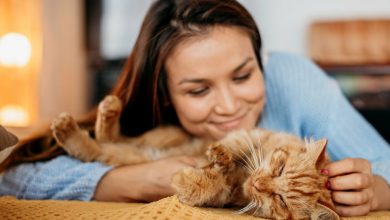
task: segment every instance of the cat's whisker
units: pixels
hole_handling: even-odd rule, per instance
[[[261,145],[261,140],[260,133],[256,132],[253,134],[257,137],[255,138],[254,139],[254,143],[256,147],[256,149],[259,149],[255,152],[257,152],[257,157],[259,164],[262,164],[264,158],[263,157],[264,153],[263,155],[263,149],[261,147],[262,143]]]
[[[251,159],[247,153],[242,149],[240,147],[240,150],[243,156],[240,155],[240,156],[242,159],[248,166],[253,173],[256,169],[256,166],[255,165],[251,160]],[[243,157],[244,155],[245,157],[245,158]]]
[[[264,159],[263,156],[264,155],[262,151],[263,151],[261,147],[259,145],[257,153],[259,164],[262,164]]]
[[[245,152],[241,149],[240,150],[242,154],[242,155],[234,152],[234,153],[238,158],[242,159],[243,163],[240,164],[243,164],[252,174],[255,170],[255,169],[252,163],[251,165],[249,161],[248,161],[249,159]],[[244,155],[246,157],[241,156]]]
[[[252,147],[254,148],[255,156],[257,167],[258,168],[260,168],[260,166],[262,163],[262,158],[260,153],[261,149],[261,148],[256,146],[256,149],[253,145]]]
[[[243,214],[251,210],[256,207],[256,202],[253,201],[251,202],[246,206],[239,210],[233,212],[233,214]]]
[[[251,159],[249,155],[246,151],[244,151],[242,147],[239,147],[239,149],[241,154],[239,155],[241,159],[243,159],[251,168],[253,170],[255,169],[255,165]],[[243,145],[246,146],[248,145]]]
[[[247,143],[247,147],[248,147],[250,151],[250,156],[252,157],[248,157],[251,159],[252,164],[253,164],[255,169],[260,167],[259,161],[257,160],[258,158],[257,159],[257,154],[252,142],[251,143],[250,138],[249,135],[247,139],[245,139]]]
[[[249,174],[253,174],[254,172],[254,170],[245,163],[240,161],[239,162],[240,164],[248,170],[249,170]]]
[[[255,203],[257,207],[256,208],[252,214],[253,215],[255,215],[261,207],[260,203],[261,202],[257,201]]]

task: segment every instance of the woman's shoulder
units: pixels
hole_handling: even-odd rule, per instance
[[[267,62],[265,65],[264,73],[267,78],[284,76],[282,78],[287,78],[291,80],[294,79],[299,79],[299,77],[312,78],[312,79],[317,78],[324,79],[328,78],[320,68],[309,58],[302,55],[293,54],[285,52],[270,52],[268,55]]]
[[[278,128],[283,129],[298,135],[303,135],[304,131],[302,129],[307,121],[315,122],[328,117],[328,113],[324,112],[329,104],[335,99],[342,96],[340,90],[336,82],[332,79],[311,60],[303,56],[279,52],[273,52],[269,54],[268,61],[265,65],[264,72],[266,91],[266,106],[264,114],[264,124],[279,124]]]
[[[319,95],[320,93],[339,92],[339,88],[336,82],[329,76],[309,58],[299,55],[282,52],[271,52],[265,65],[264,72],[266,88],[272,91],[273,90],[279,94],[286,93],[286,95],[293,95],[297,93],[306,96],[311,95],[307,92],[314,92],[313,95]]]

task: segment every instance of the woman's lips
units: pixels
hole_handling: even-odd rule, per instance
[[[241,127],[240,126],[240,125],[244,117],[245,116],[241,116],[232,120],[228,120],[223,122],[214,122],[215,125],[221,130],[228,131],[233,130]]]

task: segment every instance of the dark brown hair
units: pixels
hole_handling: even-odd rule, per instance
[[[121,75],[112,92],[120,98],[124,104],[124,108],[120,118],[122,134],[129,136],[138,135],[161,124],[167,124],[180,125],[172,105],[166,104],[169,100],[166,83],[166,75],[164,65],[166,59],[175,46],[184,40],[194,36],[204,35],[212,28],[216,26],[238,27],[247,32],[251,40],[260,68],[262,68],[260,53],[261,45],[261,39],[258,29],[254,20],[247,10],[235,0],[157,0],[150,8],[144,20],[138,37]],[[41,134],[21,142],[18,147],[12,154],[0,167],[0,171],[12,165],[28,161],[45,160],[64,153],[54,142],[47,130]],[[80,121],[82,125],[89,126],[93,124],[97,114],[93,112],[86,120]]]

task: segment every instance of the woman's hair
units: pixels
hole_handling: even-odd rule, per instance
[[[120,118],[121,130],[122,134],[129,136],[138,135],[161,124],[168,124],[179,125],[176,113],[170,102],[166,82],[166,72],[164,66],[166,59],[177,45],[191,37],[207,34],[215,26],[236,27],[241,29],[248,33],[260,68],[262,68],[260,53],[261,45],[261,38],[256,23],[250,14],[241,4],[234,0],[157,0],[152,5],[147,13],[135,44],[118,81],[111,93],[119,97],[124,104],[123,111]],[[20,143],[11,155],[0,167],[0,171],[12,165],[28,161],[45,160],[64,153],[54,142],[49,131],[45,131],[42,135],[38,135]],[[96,110],[87,119],[82,121],[85,126],[92,126],[96,117]]]

